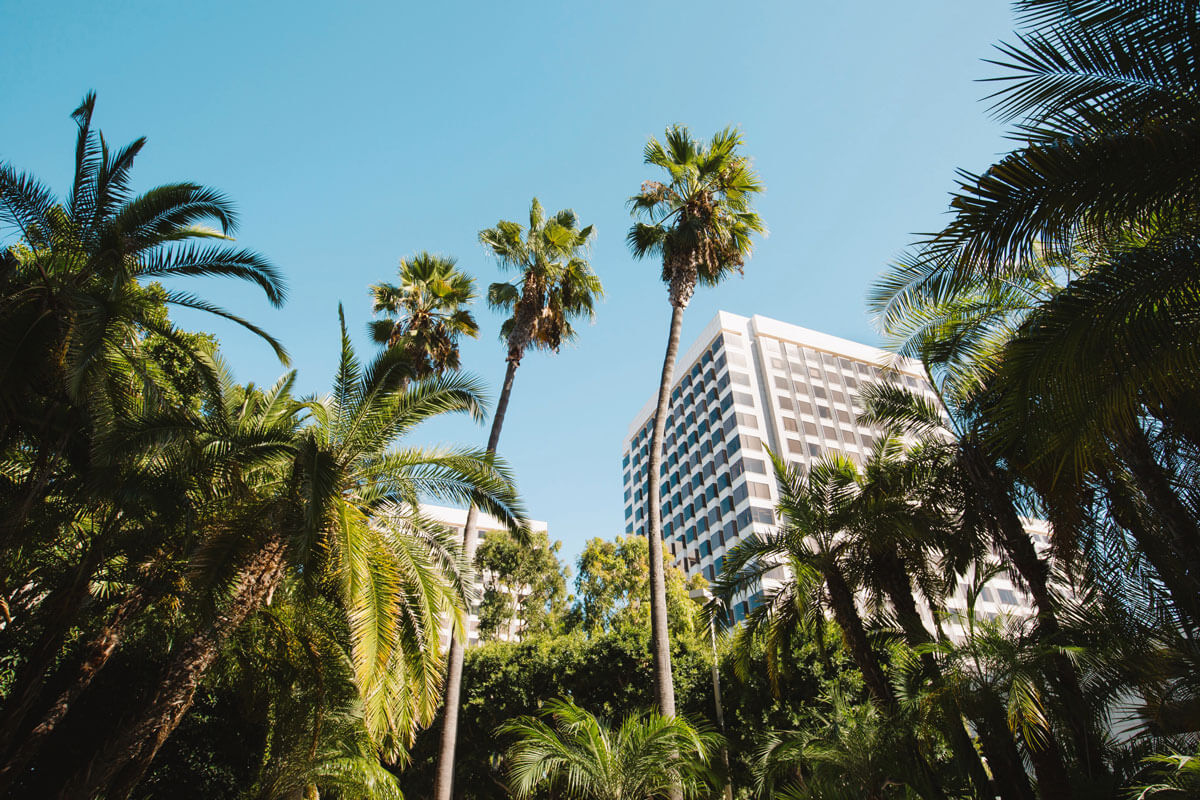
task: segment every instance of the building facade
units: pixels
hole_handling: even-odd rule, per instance
[[[479,645],[479,602],[486,587],[505,592],[529,593],[529,587],[509,587],[498,583],[486,571],[479,575],[476,584],[477,599],[472,604],[467,618],[468,638],[467,647]],[[421,505],[422,514],[455,532],[461,538],[465,528],[467,510],[430,505]],[[478,518],[478,534],[481,540],[487,532],[506,531],[506,527],[497,519],[481,511]],[[525,620],[515,619],[509,625],[496,632],[496,639],[503,641],[520,641]],[[547,522],[529,520],[530,531],[539,532],[548,532]],[[443,649],[448,648],[450,631],[448,622],[441,631],[441,642]]]
[[[725,553],[741,539],[774,527],[778,490],[766,448],[784,460],[806,467],[827,451],[838,451],[861,464],[882,433],[855,420],[862,409],[858,397],[864,384],[882,381],[900,382],[911,390],[935,398],[919,363],[882,350],[761,316],[745,317],[720,311],[678,361],[665,434],[662,467],[662,510],[664,547],[685,574],[701,573],[711,581],[721,572]],[[653,396],[634,418],[624,442],[622,456],[625,532],[645,536],[648,520],[648,457],[655,402]],[[984,614],[1019,612],[1029,604],[1006,579],[997,578],[984,595],[998,599],[995,604],[981,600],[976,609]],[[755,598],[740,599],[732,610],[735,620],[744,618]],[[998,602],[1011,596],[1013,604]]]

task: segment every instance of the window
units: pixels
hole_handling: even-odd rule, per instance
[[[821,447],[815,444],[809,443],[808,448],[810,456],[814,458],[820,457],[821,453]]]
[[[749,376],[738,372],[730,372],[731,378],[734,384],[745,386],[749,386],[751,382]]]
[[[762,460],[748,458],[744,460],[746,470],[753,473],[763,474],[767,474],[766,465]]]
[[[777,388],[786,389],[790,388],[790,383],[788,379],[779,375],[774,378],[774,384]]]
[[[831,440],[837,440],[837,434],[834,428],[825,426],[822,429],[825,438]]]
[[[759,428],[759,423],[757,417],[751,414],[746,414],[738,412],[735,416],[738,424],[750,428]]]
[[[1011,605],[1015,605],[1017,602],[1016,598],[1013,592],[1007,589],[999,588],[996,591],[1000,599],[1000,602]]]
[[[748,483],[743,483],[736,487],[733,492],[733,501],[735,505],[740,503],[744,500],[748,498],[749,494],[748,487]]]
[[[763,499],[770,499],[771,496],[769,486],[762,484],[749,481],[746,483],[750,490],[750,495],[753,497]]]
[[[744,438],[744,444],[747,449],[757,451],[762,451],[762,442],[757,436],[747,435]]]
[[[804,422],[803,425],[804,432],[809,435],[814,436],[818,436],[818,429],[815,423],[809,422]]]
[[[767,508],[751,507],[751,516],[754,523],[775,524],[775,517],[773,511]]]
[[[741,442],[739,436],[731,436],[729,439],[726,451],[730,457],[741,448]]]
[[[733,352],[731,351],[728,355],[729,364],[736,366],[745,367],[747,364],[745,357],[739,353]]]
[[[801,454],[804,452],[803,443],[796,439],[789,438],[787,441],[787,447],[789,452]]]
[[[734,402],[747,406],[753,406],[753,399],[751,395],[741,392],[733,391]]]
[[[792,398],[785,396],[777,396],[776,399],[778,404],[781,409],[794,410],[795,408]]]
[[[838,420],[843,423],[848,425],[852,423],[852,421],[847,411],[837,410],[837,416]]]
[[[820,417],[826,419],[832,419],[831,410],[824,406],[818,405],[817,408]]]
[[[825,389],[819,386],[813,386],[812,389],[814,396],[820,399],[827,399],[827,393]]]
[[[784,431],[794,432],[798,432],[797,420],[789,418],[783,418],[782,422]]]
[[[735,479],[744,473],[745,469],[744,465],[741,459],[731,461],[730,475],[731,479]]]

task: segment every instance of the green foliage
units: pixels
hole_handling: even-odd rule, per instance
[[[477,297],[473,277],[457,269],[454,259],[423,252],[400,262],[398,273],[400,284],[381,283],[371,287],[374,314],[384,316],[369,325],[374,340],[379,344],[399,349],[405,356],[412,377],[420,378],[460,367],[458,341],[461,336],[477,337],[479,329],[468,307]]]
[[[630,712],[615,728],[568,700],[548,701],[540,717],[521,716],[501,726],[498,732],[514,740],[507,753],[508,781],[516,798],[529,798],[543,786],[564,792],[566,797],[588,800],[636,800],[666,796],[673,788],[689,798],[711,792],[713,783],[709,763],[720,746],[720,737],[705,728],[694,726],[682,717],[666,717],[650,712]]]
[[[649,625],[649,549],[645,537],[629,535],[610,540],[596,538],[588,540],[579,558],[574,605],[569,616],[569,626],[581,628],[591,634],[626,629],[642,629]],[[671,566],[664,554],[668,617],[672,636],[686,639],[703,638],[704,631],[697,625],[694,602],[688,594],[692,589],[704,587],[708,582],[700,575],[686,576],[677,568]]]
[[[509,639],[555,633],[561,629],[567,609],[567,570],[557,558],[562,542],[550,542],[545,532],[532,532],[527,541],[520,541],[504,531],[490,531],[485,534],[476,553],[476,567],[483,580],[483,594],[478,612],[480,639],[486,641],[494,640],[502,634]]]

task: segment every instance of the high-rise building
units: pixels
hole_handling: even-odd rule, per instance
[[[453,531],[461,538],[466,524],[467,510],[423,504],[420,509],[423,515]],[[467,647],[476,646],[479,642],[479,605],[477,600],[471,607],[467,618],[468,638]],[[481,541],[486,533],[494,531],[506,531],[507,529],[500,521],[481,511],[478,517],[478,534]],[[518,641],[521,637],[524,620],[515,620],[511,626],[496,632],[496,639],[503,641]],[[476,590],[481,599],[485,585],[494,583],[491,575],[485,572],[477,577]],[[548,532],[547,523],[543,521],[529,520],[530,531],[539,532]],[[441,642],[443,649],[449,645],[449,626],[445,625],[441,633]],[[528,594],[530,588],[500,586],[501,591],[514,592]]]
[[[721,572],[726,551],[754,531],[768,532],[775,523],[778,489],[765,447],[784,460],[807,467],[826,451],[837,450],[861,464],[882,432],[857,422],[860,389],[869,382],[898,381],[910,389],[934,397],[919,363],[879,349],[757,315],[749,318],[721,311],[713,319],[678,361],[663,447],[661,504],[664,546],[675,564],[690,575],[699,572],[711,581]],[[625,532],[645,536],[648,520],[648,458],[655,403],[653,396],[634,418],[622,448]],[[984,614],[1019,612],[1026,603],[1007,580],[999,577],[984,596],[1013,600],[1013,604],[982,602],[976,607]],[[734,605],[733,617],[743,619],[754,597],[744,598]]]

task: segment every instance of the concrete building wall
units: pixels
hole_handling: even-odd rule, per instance
[[[678,360],[664,442],[662,509],[664,546],[677,566],[690,575],[698,572],[712,581],[720,572],[728,549],[752,533],[772,530],[779,495],[766,447],[782,459],[805,468],[827,451],[838,451],[861,464],[882,432],[857,422],[862,386],[888,380],[935,399],[919,363],[882,350],[761,316],[745,317],[720,311]],[[622,447],[625,532],[644,536],[648,521],[647,466],[655,400],[653,396],[634,417]],[[1006,599],[1014,589],[1002,579],[987,595]],[[735,620],[743,618],[755,598],[740,598],[733,610]],[[995,609],[980,603],[978,608],[992,614],[1022,605],[997,603]]]

